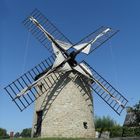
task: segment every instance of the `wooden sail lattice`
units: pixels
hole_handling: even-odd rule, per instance
[[[56,58],[56,57],[53,52],[52,45],[52,44],[47,38],[43,31],[38,28],[37,24],[34,24],[30,19],[30,17],[32,17],[48,32],[53,36],[55,40],[63,41],[67,44],[71,45],[70,48],[83,43],[87,43],[91,41],[95,42],[90,44],[92,45],[88,54],[92,53],[95,50],[117,33],[119,31],[108,27],[102,26],[95,31],[90,34],[82,39],[78,43],[74,44],[61,32],[56,28],[56,26],[51,23],[39,10],[35,9],[23,22],[24,26],[31,32],[40,43],[48,49],[52,56],[48,58],[24,74],[7,86],[5,88],[6,91],[11,98],[13,102],[17,105],[20,110],[22,111],[35,101],[35,100],[47,91],[50,90],[59,79],[60,77],[59,73],[57,71],[57,74],[54,72],[44,78],[41,79],[38,83],[38,84],[29,89],[29,91],[21,96],[17,98],[17,96],[21,91],[27,87],[27,88],[38,79],[50,70]],[[125,108],[128,101],[123,95],[119,92],[108,82],[83,60],[82,62],[87,66],[88,66],[91,71],[93,75],[93,81],[92,85],[90,84],[89,83],[89,79],[84,78],[84,82],[96,93],[118,114],[120,115],[121,113]],[[69,58],[70,56],[69,51],[67,51],[67,54]],[[43,87],[43,91],[39,89]],[[81,75],[80,72],[79,75]],[[83,80],[83,78],[80,79]]]
[[[42,75],[46,73],[51,67],[54,61],[55,57],[53,54],[52,56],[47,59],[46,59],[24,74],[7,86],[5,88],[6,92],[8,93],[12,100],[17,106],[20,110],[21,111],[22,111],[26,108],[31,104],[39,97],[52,87],[57,81],[56,79],[60,78],[59,77],[59,75],[54,73],[46,77],[47,79],[46,81],[45,77],[43,80],[39,82],[41,86],[43,86],[44,89],[43,92],[41,92],[38,90],[38,86],[40,85],[31,88],[28,93],[18,98],[16,98],[18,93],[26,87],[27,87],[31,84]],[[45,87],[44,85],[43,83],[45,83]]]
[[[83,63],[89,67],[93,75],[93,78],[99,82],[102,86],[101,86],[98,84],[93,80],[93,83],[91,84],[89,84],[88,79],[86,79],[87,81],[86,83],[90,86],[92,90],[102,98],[119,116],[124,109],[125,109],[126,105],[128,102],[128,100],[118,91],[108,82],[100,75],[89,65],[84,61],[82,61]],[[84,81],[85,83],[85,78]],[[105,88],[102,88],[103,87]],[[107,90],[104,90],[105,89]]]
[[[30,13],[30,14],[23,22],[23,23],[27,30],[31,32],[34,37],[44,46],[49,50],[49,52],[53,53],[52,46],[51,48],[51,43],[47,38],[43,32],[30,20],[30,17],[32,17],[38,21],[43,28],[51,34],[55,39],[59,40],[72,44],[72,42],[58,29],[56,27],[53,23],[52,25],[52,22],[48,19],[37,9],[35,9],[35,11],[34,9],[32,13]]]

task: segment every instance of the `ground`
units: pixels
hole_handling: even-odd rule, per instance
[[[31,138],[17,138],[19,139],[14,138],[13,140],[140,140],[140,137],[128,137],[130,138],[126,137],[122,137],[124,138],[118,138],[104,139],[89,139],[75,138],[76,139],[72,138],[37,138],[39,139],[35,138],[33,139]],[[12,140],[12,139],[11,138],[11,140]]]

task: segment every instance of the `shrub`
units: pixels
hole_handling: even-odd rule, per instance
[[[122,136],[123,128],[122,127],[118,125],[119,126],[115,126],[111,128],[110,129],[110,137],[121,137]]]

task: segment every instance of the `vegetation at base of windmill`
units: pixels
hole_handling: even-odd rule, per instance
[[[136,128],[134,130],[136,136],[140,136],[140,127]]]
[[[137,128],[138,130],[140,126],[140,101],[137,103],[132,107],[128,107],[127,111],[128,115],[128,116],[125,123],[124,124],[124,131],[126,131],[130,129],[131,129],[131,133],[130,131],[131,134],[134,128],[136,130],[134,131],[136,135],[140,135],[138,133],[140,133],[140,131],[138,132],[137,133]]]
[[[107,117],[103,116],[104,117],[97,117],[96,115],[95,120],[95,127],[96,131],[100,132],[101,133],[104,131],[109,131],[110,133],[110,137],[121,137],[122,135],[122,130],[123,130],[121,126],[118,124],[117,123],[115,120],[108,116]]]
[[[119,126],[114,126],[111,128],[110,129],[110,136],[111,138],[118,137],[122,137],[123,127],[118,125]]]
[[[98,139],[94,138],[96,139],[92,139],[88,138],[90,139],[86,138],[15,138],[17,139],[14,138],[13,140],[100,140]]]
[[[123,127],[123,137],[140,137],[140,127]]]
[[[23,138],[15,139],[15,138],[12,140],[106,140],[108,139],[97,138],[93,139],[95,138]],[[117,138],[111,138],[107,140],[139,140],[139,137],[135,137],[131,138],[132,137],[129,137],[125,138],[119,138],[115,139]]]
[[[140,126],[140,101],[134,105],[131,109],[132,113],[133,111],[136,116],[136,119],[134,125],[135,126]]]
[[[102,129],[105,131],[111,130],[110,129],[110,128],[118,126],[119,128],[119,124],[117,124],[117,122],[109,116],[105,116],[101,117],[95,116],[95,120],[94,121],[95,125],[95,129],[98,131]]]
[[[105,131],[109,131],[110,132],[110,136],[111,138],[116,137],[135,137],[135,136],[137,137],[138,136],[139,138],[140,134],[140,127],[126,127],[120,126],[120,125],[116,123],[117,122],[110,117],[108,115],[107,117],[103,116],[104,117],[97,117],[96,115],[95,120],[95,125],[96,131],[101,132]]]

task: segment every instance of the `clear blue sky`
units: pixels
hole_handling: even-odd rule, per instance
[[[16,106],[7,95],[3,89],[4,87],[23,73],[31,68],[42,60],[49,56],[48,51],[37,42],[33,36],[28,33],[21,22],[34,8],[38,8],[43,13],[69,38],[74,42],[78,41],[89,33],[93,31],[101,25],[107,25],[120,30],[120,32],[86,59],[89,64],[94,68],[123,94],[126,96],[129,101],[129,105],[134,105],[140,98],[140,60],[140,11],[140,1],[138,0],[90,0],[40,0],[23,0],[0,0],[0,126],[10,131],[20,131],[24,128],[32,126],[33,110],[33,105],[21,113]],[[108,115],[115,119],[118,123],[123,124],[125,113],[124,111],[120,117],[116,114],[94,93],[94,102],[95,114],[99,116]],[[29,36],[29,43],[27,43],[28,38]]]

